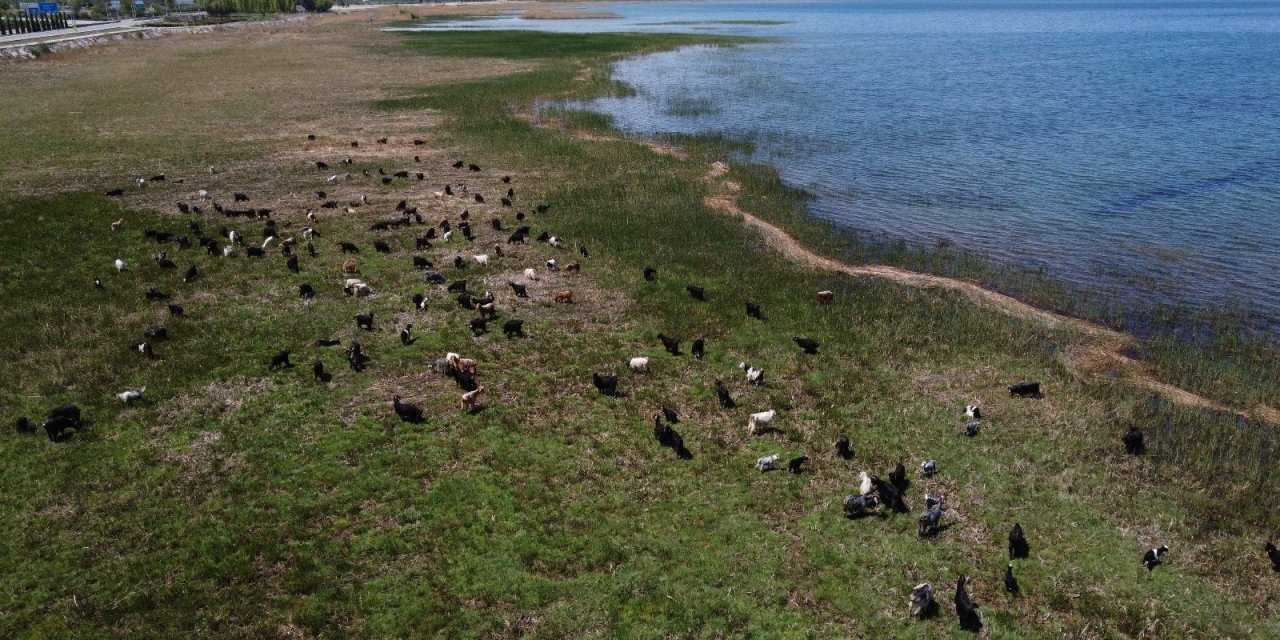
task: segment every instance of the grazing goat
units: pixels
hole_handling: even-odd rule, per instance
[[[704,358],[705,354],[705,340],[701,337],[694,340],[691,345],[691,352],[695,359],[700,360]]]
[[[739,368],[745,372],[747,381],[751,384],[756,385],[764,385],[764,375],[762,369],[755,368],[745,362],[739,362]]]
[[[1009,387],[1010,395],[1015,395],[1021,397],[1038,397],[1041,395],[1040,386],[1040,382],[1036,381],[1023,381]]]
[[[473,333],[477,337],[486,333],[487,333],[487,319],[482,317],[471,319],[468,323],[468,327]]]
[[[564,290],[555,294],[553,298],[554,302],[568,304],[573,302],[571,290]]]
[[[314,344],[315,346],[320,347],[336,346],[342,343],[339,339],[325,339],[317,339]]]
[[[926,508],[924,513],[919,517],[918,524],[918,535],[922,537],[931,535],[937,532],[942,513],[944,509],[944,500],[945,496],[940,496],[935,499],[930,496],[926,495]]]
[[[180,317],[184,316],[184,309],[180,305],[174,304],[168,304],[167,306],[171,316],[176,317]]]
[[[820,343],[810,339],[796,336],[792,339],[797,345],[801,347],[804,353],[812,355],[817,353]]]
[[[646,266],[643,273],[644,275],[644,279],[651,282],[655,280],[657,272],[657,270],[650,266]]]
[[[1004,578],[1004,584],[1006,591],[1015,596],[1019,594],[1020,590],[1017,580],[1013,573],[1013,564],[1008,562]]]
[[[450,293],[467,293],[467,284],[465,280],[451,282],[446,289]]]
[[[120,188],[117,188],[106,191],[105,194],[108,197],[120,197],[124,195],[124,190]]]
[[[503,333],[507,338],[518,337],[524,337],[525,335],[522,330],[523,320],[513,319],[506,321],[503,325]]]
[[[1023,529],[1019,523],[1014,524],[1008,536],[1008,550],[1010,559],[1025,558],[1029,556],[1029,545],[1024,535]]]
[[[528,280],[534,281],[538,280],[536,272],[533,268],[526,268],[524,271],[524,277]]]
[[[829,290],[818,291],[816,296],[817,300],[820,304],[826,304],[831,302],[834,298],[834,292]]]
[[[354,319],[358,327],[367,331],[373,331],[373,326],[374,314],[370,312],[366,314],[358,314],[354,315]]]
[[[966,424],[964,428],[964,434],[969,437],[974,437],[978,435],[981,424],[980,422],[975,420]]]
[[[1135,426],[1131,426],[1131,428],[1121,437],[1126,453],[1133,455],[1140,455],[1144,450],[1144,435],[1142,431]]]
[[[758,435],[770,428],[776,414],[776,410],[769,410],[767,411],[754,413],[749,416],[748,427],[748,433],[753,436]]]
[[[877,497],[873,494],[871,495],[851,495],[847,496],[842,505],[846,517],[851,518],[861,517],[877,506]]]
[[[150,338],[163,340],[168,339],[167,329],[163,327],[153,327],[144,330],[144,336]]]
[[[288,270],[294,273],[300,273],[299,261],[297,256],[290,256],[286,262],[286,266]]]
[[[965,414],[966,418],[976,421],[982,419],[980,407],[977,405],[966,405]]]
[[[61,442],[71,437],[65,433],[69,429],[73,430],[78,432],[83,426],[83,424],[78,417],[74,418],[64,415],[52,415],[41,425],[52,442]]]
[[[354,253],[359,254],[360,252],[357,246],[350,242],[342,241],[344,242],[340,242],[340,246],[342,253]]]
[[[113,222],[112,222],[110,226],[112,231],[118,231],[124,222],[124,218],[121,218]]]
[[[649,358],[645,357],[635,357],[630,359],[628,365],[631,370],[638,373],[648,371]]]
[[[15,425],[16,431],[21,434],[28,434],[35,433],[36,429],[35,425],[32,424],[27,416],[21,416],[16,420]]]
[[[398,417],[403,421],[409,423],[421,423],[424,419],[423,414],[423,410],[417,405],[401,402],[401,398],[397,393],[393,397],[393,408]]]
[[[479,265],[488,265],[490,257],[486,254],[477,254],[473,256],[473,260]]]
[[[772,454],[772,455],[761,457],[756,460],[755,467],[762,472],[773,470],[776,464],[780,458],[780,454]]]
[[[497,314],[495,303],[493,302],[486,302],[488,303],[477,304],[476,307],[482,318],[489,319],[495,319]]]
[[[920,619],[925,619],[932,616],[936,611],[937,606],[934,599],[933,590],[930,584],[926,583],[922,583],[915,586],[912,591],[911,598],[910,614],[913,618]]]
[[[545,262],[545,265],[548,271],[553,273],[559,271],[558,262],[554,259],[550,259]]]
[[[199,277],[199,273],[197,268],[195,265],[191,265],[185,274],[183,279],[184,283],[190,283],[195,281]]]
[[[293,366],[289,359],[290,355],[290,352],[286,350],[275,354],[271,359],[268,369],[271,370],[278,368],[288,368]]]
[[[802,472],[802,465],[810,459],[804,455],[791,459],[788,464],[788,469],[790,473],[797,475]]]
[[[118,398],[126,404],[128,404],[135,400],[142,399],[146,388],[146,386],[134,389],[128,389],[115,395]]]
[[[486,388],[482,385],[475,389],[462,394],[460,402],[460,407],[463,412],[469,413],[475,411],[478,396]]]
[[[937,472],[937,463],[936,459],[930,459],[922,462],[921,467],[922,474],[929,478]]]
[[[313,364],[312,369],[313,373],[313,377],[316,381],[323,382],[327,382],[331,380],[332,376],[330,373],[326,372],[322,361],[316,360]]]
[[[513,282],[509,282],[509,284],[513,290],[514,294],[519,298],[528,298],[527,292],[525,286]]]
[[[881,503],[885,505],[897,513],[905,513],[909,510],[905,502],[902,498],[901,492],[892,484],[884,482],[877,476],[872,476],[871,481]]]
[[[746,302],[746,312],[748,316],[761,320],[764,319],[760,305],[753,302]]]
[[[593,385],[602,393],[606,395],[613,396],[617,394],[617,386],[618,378],[614,375],[602,375],[598,373],[593,373]]]
[[[853,453],[851,449],[850,442],[847,436],[841,435],[835,442],[834,447],[836,456],[842,459],[848,460],[853,457]]]
[[[977,612],[977,605],[972,602],[966,590],[967,577],[962,575],[958,579],[954,601],[956,614],[962,629],[975,633],[980,632],[983,626]]]
[[[1148,549],[1144,554],[1142,563],[1150,572],[1158,565],[1162,563],[1162,556],[1169,551],[1169,547],[1165,544],[1157,548]]]
[[[680,355],[679,346],[679,339],[670,337],[662,333],[657,334],[657,336],[662,343],[665,349],[670,353],[677,356]]]
[[[243,193],[237,192],[233,194],[233,198],[234,202],[246,202],[250,200],[249,196]]]
[[[413,326],[413,323],[407,323],[403,329],[401,330],[399,335],[402,345],[406,346],[410,345],[415,341],[411,334]]]
[[[156,356],[153,349],[150,344],[146,342],[136,344],[131,348],[148,358],[155,358]]]
[[[427,283],[434,284],[444,284],[446,281],[445,277],[441,273],[434,271],[427,271],[424,275],[424,279]]]
[[[419,293],[415,293],[412,298],[412,302],[417,310],[424,311],[427,309],[427,302],[423,294]]]
[[[715,382],[717,396],[722,408],[733,408],[736,406],[734,401],[730,395],[722,380],[718,379]]]
[[[348,274],[353,274],[358,273],[358,265],[356,261],[348,259],[342,263],[342,272]]]
[[[654,438],[663,446],[669,447],[676,451],[678,455],[684,456],[684,443],[681,435],[668,425],[663,424],[661,415],[656,414],[653,416],[654,424]]]
[[[128,269],[128,264],[124,260],[120,259],[116,259],[114,262],[114,266],[117,272],[122,272]]]
[[[702,287],[691,285],[687,285],[685,288],[692,298],[699,301],[706,301],[704,290]]]
[[[1280,550],[1270,540],[1264,545],[1264,549],[1272,565],[1273,571],[1280,572]]]
[[[265,258],[265,251],[259,248],[250,246],[246,248],[246,256],[256,258]]]
[[[148,301],[169,300],[169,295],[154,288],[149,288],[144,292],[144,296]]]
[[[565,273],[580,273],[581,269],[581,265],[575,261],[565,266],[564,269]]]
[[[871,492],[873,485],[871,478],[866,471],[859,471],[860,478],[859,491],[859,495],[865,495]]]
[[[383,253],[389,253],[390,249],[389,245],[385,241],[378,240],[373,243],[376,252]]]

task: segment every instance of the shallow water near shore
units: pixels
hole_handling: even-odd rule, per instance
[[[1280,72],[1280,4],[1256,2],[1012,2],[994,3],[660,3],[609,7],[619,19],[531,21],[512,16],[430,28],[535,29],[561,31],[686,31],[771,37],[770,43],[729,48],[694,47],[619,61],[613,73],[636,93],[572,105],[611,114],[617,127],[634,135],[707,134],[750,141],[754,160],[774,164],[786,182],[815,194],[810,212],[846,227],[933,246],[940,241],[1002,263],[1035,270],[1136,307],[1160,304],[1206,309],[1222,306],[1250,309],[1272,327],[1280,323]]]

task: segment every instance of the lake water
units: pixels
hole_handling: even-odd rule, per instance
[[[442,25],[446,28],[527,29],[566,31],[680,31],[772,37],[774,42],[730,48],[694,47],[620,61],[614,75],[637,90],[633,97],[595,100],[584,106],[613,115],[619,128],[641,137],[667,133],[714,134],[753,141],[756,160],[774,164],[787,182],[814,193],[811,213],[852,228],[930,244],[943,240],[997,261],[1047,272],[1051,276],[1140,303],[1250,307],[1280,325],[1280,2],[1073,1],[660,3],[610,6],[618,20],[531,21],[510,17]]]

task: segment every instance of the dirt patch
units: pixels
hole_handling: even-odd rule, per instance
[[[1053,328],[1068,327],[1088,336],[1091,342],[1082,347],[1066,351],[1061,361],[1079,376],[1096,377],[1102,374],[1114,375],[1137,387],[1149,390],[1178,405],[1246,416],[1256,416],[1272,424],[1280,424],[1280,409],[1263,405],[1247,409],[1228,407],[1202,396],[1157,380],[1143,364],[1121,353],[1135,344],[1134,337],[1090,322],[1039,309],[1006,295],[985,289],[974,283],[952,278],[914,272],[886,265],[853,265],[822,256],[810,250],[780,228],[739,208],[736,204],[736,185],[725,185],[719,194],[706,197],[706,204],[715,210],[738,217],[748,226],[759,231],[769,245],[795,263],[817,269],[836,271],[857,277],[874,277],[921,289],[945,289],[961,293],[977,304],[1015,317],[1042,323]],[[724,175],[728,168],[717,162],[707,174],[713,180]]]

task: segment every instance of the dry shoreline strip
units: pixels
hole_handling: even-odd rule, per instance
[[[1144,364],[1124,355],[1123,351],[1137,344],[1133,336],[1087,321],[1040,309],[1011,297],[963,280],[915,272],[886,265],[853,265],[820,255],[812,251],[779,227],[743,210],[736,205],[737,184],[725,180],[718,193],[707,197],[705,203],[714,210],[734,216],[761,234],[767,244],[795,263],[814,268],[840,272],[856,277],[875,277],[918,288],[948,289],[963,294],[975,303],[1015,317],[1039,321],[1051,327],[1071,327],[1091,339],[1088,344],[1068,351],[1062,356],[1063,365],[1081,377],[1097,377],[1109,371],[1120,373],[1123,381],[1161,396],[1170,402],[1181,406],[1261,419],[1273,425],[1280,425],[1280,409],[1265,405],[1244,409],[1227,406],[1200,395],[1158,380]],[[708,180],[717,180],[727,172],[727,166],[717,161],[708,174]]]

